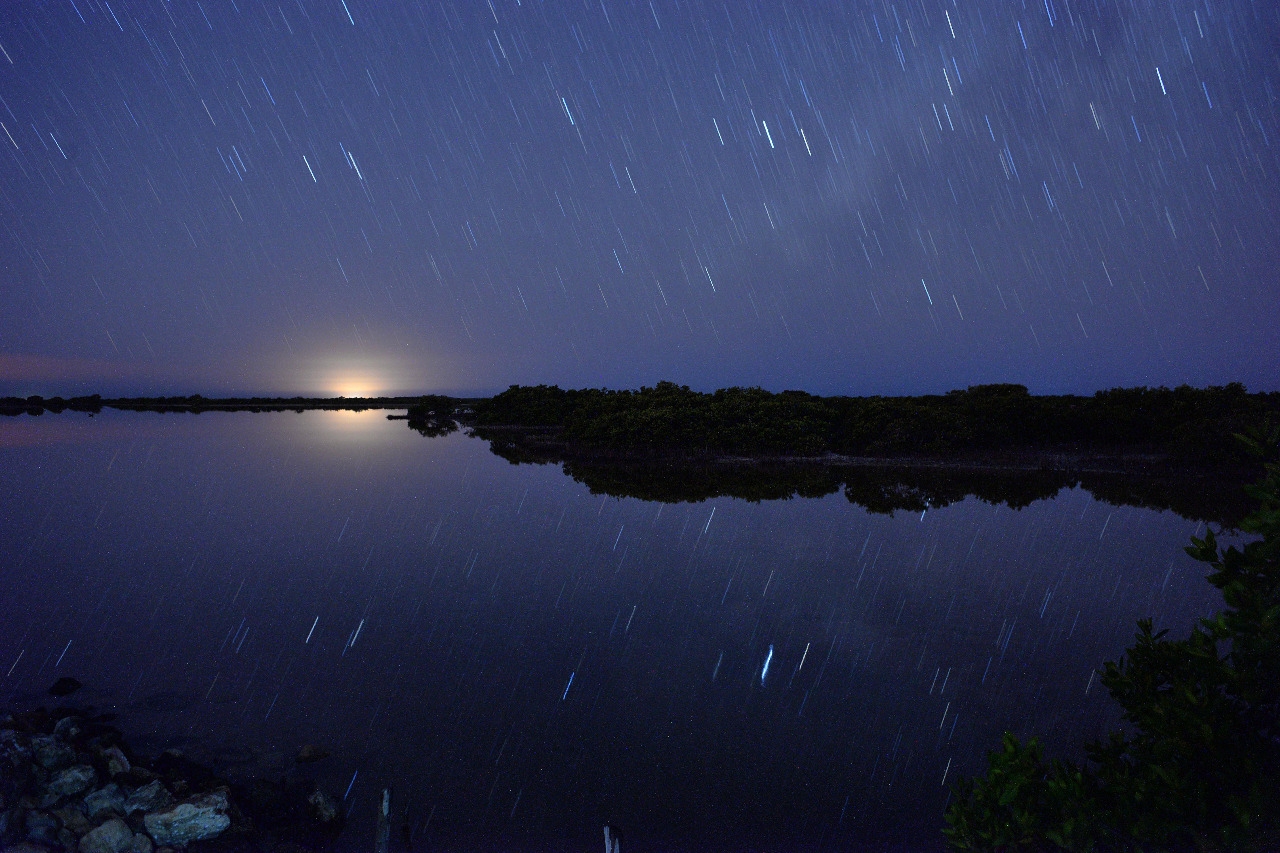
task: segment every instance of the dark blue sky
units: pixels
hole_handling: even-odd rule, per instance
[[[413,3],[396,0],[56,0],[5,3],[0,30],[0,393],[491,392],[514,382],[623,387],[670,379],[704,389],[736,384],[837,393],[917,393],[994,381],[1024,382],[1035,391],[1087,392],[1116,385],[1244,382],[1255,390],[1280,388],[1280,6],[1268,0],[1140,2],[743,2],[476,0]]]

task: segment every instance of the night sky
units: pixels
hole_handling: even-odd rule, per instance
[[[6,0],[0,25],[0,393],[491,393],[512,383],[628,387],[669,379],[705,390],[733,384],[851,394],[936,392],[982,382],[1023,382],[1035,392],[1089,392],[1110,386],[1245,383],[1254,391],[1280,388],[1280,5],[1271,0],[780,2],[657,0],[268,0]]]

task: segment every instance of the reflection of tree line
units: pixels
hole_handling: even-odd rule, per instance
[[[1244,472],[1238,468],[1181,470],[1163,465],[1158,471],[1077,472],[1044,468],[1011,468],[894,464],[892,460],[869,464],[844,465],[812,462],[735,461],[577,457],[528,450],[508,433],[475,428],[474,434],[489,440],[492,452],[514,463],[562,464],[565,473],[586,485],[593,493],[665,502],[695,502],[724,495],[753,501],[825,496],[842,490],[849,501],[875,513],[917,512],[946,506],[972,496],[993,504],[1004,503],[1016,509],[1055,495],[1063,488],[1084,487],[1099,500],[1117,505],[1132,505],[1161,510],[1170,509],[1187,518],[1231,525],[1249,510],[1240,486]]]
[[[491,445],[492,452],[514,463],[555,463],[594,492],[668,502],[697,501],[719,496],[765,500],[828,495],[843,489],[849,500],[874,512],[921,511],[973,497],[1018,508],[1079,484],[1106,502],[1174,510],[1185,517],[1231,523],[1248,510],[1237,485],[1256,474],[1256,465],[1242,456],[1233,434],[1258,426],[1280,410],[1280,394],[1248,394],[1240,384],[1208,389],[1118,389],[1089,396],[1030,396],[1022,385],[981,386],[934,397],[842,398],[735,388],[704,395],[667,382],[637,391],[568,391],[546,386],[512,388],[490,399],[461,402],[443,396],[427,397],[409,410],[409,425],[428,436],[457,430],[459,420]]]

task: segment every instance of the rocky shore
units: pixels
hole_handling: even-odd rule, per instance
[[[53,710],[39,709],[0,717],[0,850],[4,853],[51,853],[56,850],[83,853],[173,853],[184,850],[218,853],[299,853],[331,849],[343,823],[337,802],[312,782],[257,780],[232,784],[174,749],[149,759],[132,752],[110,714],[96,714],[90,708],[62,707]],[[301,763],[321,754],[311,746],[298,754]]]

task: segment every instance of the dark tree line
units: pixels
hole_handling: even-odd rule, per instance
[[[456,402],[451,398],[440,395],[426,395],[409,407],[406,416],[409,427],[428,437],[436,437],[448,434],[457,430],[458,426],[455,416]]]
[[[103,406],[101,395],[84,396],[65,399],[61,397],[45,398],[37,394],[26,398],[12,397],[0,397],[0,415],[15,415],[26,414],[37,416],[47,411],[58,413],[67,410],[95,413],[100,412]]]
[[[636,390],[563,390],[555,386],[515,387],[474,405],[474,424],[479,427],[512,426],[553,430],[560,440],[579,446],[636,453],[690,452],[812,456],[830,453],[859,456],[934,455],[1026,449],[1058,449],[1097,452],[1148,452],[1183,461],[1218,463],[1241,460],[1242,455],[1232,436],[1280,412],[1280,394],[1249,394],[1243,386],[1114,389],[1089,396],[1032,396],[1021,384],[984,385],[940,395],[909,397],[821,397],[793,390],[776,394],[757,388],[729,388],[706,394],[667,382]]]

